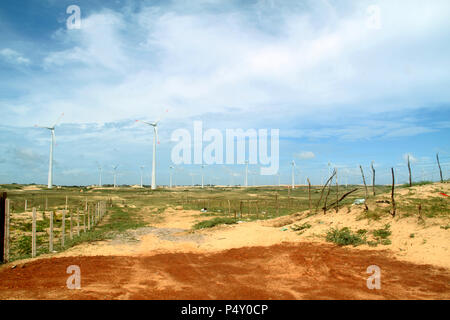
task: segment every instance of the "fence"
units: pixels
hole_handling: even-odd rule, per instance
[[[32,207],[31,218],[31,245],[27,242],[23,243],[20,239],[15,239],[18,243],[14,243],[14,239],[10,237],[11,225],[13,224],[15,228],[26,228],[23,226],[28,226],[28,222],[23,223],[19,223],[18,216],[13,220],[10,214],[10,200],[6,198],[6,192],[1,196],[1,202],[0,227],[1,242],[0,251],[2,260],[1,262],[5,263],[10,261],[10,253],[11,247],[15,244],[22,248],[25,246],[25,251],[31,250],[32,259],[42,253],[48,252],[53,253],[58,252],[54,248],[59,248],[61,252],[68,247],[66,240],[68,239],[72,241],[86,233],[93,231],[98,224],[102,222],[107,212],[107,201],[85,202],[83,208],[69,208],[66,201],[65,209],[53,211],[38,211],[36,207]],[[26,211],[21,213],[27,221],[29,213]],[[37,217],[40,212],[41,219]],[[44,244],[48,241],[48,246]],[[24,231],[28,232],[27,227]]]

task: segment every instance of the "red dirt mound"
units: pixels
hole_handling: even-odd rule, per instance
[[[209,254],[179,253],[169,253],[150,256],[123,256],[69,257],[37,260],[13,268],[3,268],[0,272],[0,299],[245,299],[450,299],[450,270],[426,265],[417,265],[388,258],[384,252],[376,251],[360,251],[332,246],[307,243],[293,244],[284,243],[267,247],[254,247],[234,249]],[[69,276],[66,272],[68,265],[78,265],[81,270],[81,290],[68,290],[65,282]],[[369,290],[366,285],[366,280],[370,275],[365,272],[369,265],[378,265],[381,269],[381,290]]]

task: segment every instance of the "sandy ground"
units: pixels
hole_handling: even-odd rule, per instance
[[[150,219],[151,226],[128,232],[113,240],[79,245],[61,253],[42,256],[38,259],[18,262],[3,267],[0,272],[0,299],[24,298],[29,299],[269,299],[450,299],[450,230],[441,228],[442,224],[448,224],[448,219],[426,219],[424,224],[417,223],[417,217],[399,218],[386,217],[378,221],[360,219],[363,208],[355,205],[351,210],[341,209],[338,213],[332,212],[307,217],[306,212],[266,221],[243,222],[235,225],[224,225],[205,230],[191,231],[192,224],[212,217],[201,217],[199,211],[174,209],[170,207],[156,219]],[[348,227],[355,231],[359,229],[373,230],[381,228],[388,223],[391,227],[391,245],[372,247],[366,245],[342,248],[325,242],[326,231],[333,227]],[[65,289],[65,267],[73,264],[80,265],[83,271],[83,290],[75,292]],[[366,268],[370,265],[379,265],[384,276],[382,290],[369,290],[366,286]],[[412,191],[436,197],[436,186],[422,186]],[[299,234],[291,229],[293,224],[309,223],[312,227]]]

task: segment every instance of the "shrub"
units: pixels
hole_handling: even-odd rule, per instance
[[[222,224],[234,224],[237,222],[232,218],[220,218],[218,217],[213,219],[204,221],[198,223],[193,226],[193,229],[201,229],[214,227],[214,226]]]
[[[328,242],[332,242],[340,246],[344,246],[349,245],[357,246],[365,243],[366,242],[366,238],[361,235],[362,234],[353,233],[349,228],[345,227],[341,229],[336,228],[335,230],[334,228],[327,232],[326,239]]]
[[[383,239],[387,239],[392,233],[390,230],[390,224],[386,224],[383,228],[375,230],[372,232],[375,237],[378,238]]]

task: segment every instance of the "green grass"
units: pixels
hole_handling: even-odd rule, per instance
[[[299,234],[303,233],[306,229],[308,229],[312,227],[311,224],[307,223],[304,223],[300,225],[295,224],[290,228],[294,231],[299,231]]]
[[[386,224],[383,228],[372,231],[373,236],[377,239],[387,239],[392,233],[390,230],[390,224]]]
[[[203,221],[198,223],[193,226],[193,229],[200,229],[211,228],[218,225],[225,224],[234,224],[237,222],[232,218],[214,218],[214,219]]]
[[[340,246],[345,246],[350,245],[357,246],[366,243],[366,238],[362,235],[357,233],[353,233],[349,228],[345,227],[341,229],[337,228],[334,228],[327,232],[326,239],[328,242],[332,242]]]

